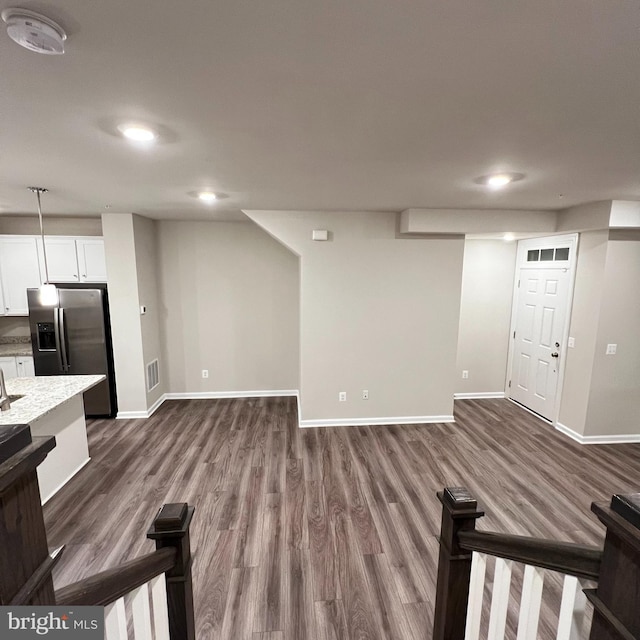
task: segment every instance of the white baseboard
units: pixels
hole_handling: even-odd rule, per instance
[[[432,416],[417,416],[354,418],[326,419],[300,420],[299,425],[301,428],[324,427],[349,426],[370,426],[385,425],[408,424],[418,424],[447,423],[454,422],[453,415],[434,415]]]
[[[116,416],[116,419],[121,420],[148,418],[150,415],[149,411],[127,411],[125,412],[119,411]]]
[[[581,444],[612,444],[635,443],[640,443],[640,434],[626,434],[606,435],[584,436],[580,434],[563,424],[559,422],[555,424],[555,428],[559,431]]]
[[[41,501],[42,506],[47,502],[65,485],[78,473],[91,461],[90,457],[80,465],[64,480],[43,499]]]
[[[234,398],[265,397],[298,396],[298,390],[290,390],[260,390],[238,391],[210,392],[183,392],[165,393],[146,411],[119,411],[115,419],[144,419],[148,418],[167,400],[190,399],[211,399]]]
[[[505,397],[505,393],[499,391],[497,392],[486,392],[454,393],[454,399],[500,399]]]
[[[148,409],[147,414],[149,414],[145,417],[149,417],[162,405],[166,398],[166,394],[162,394],[150,408]]]
[[[262,397],[297,396],[299,391],[288,389],[286,390],[260,390],[238,391],[206,392],[187,392],[165,393],[164,398],[168,400],[177,399],[210,399],[233,398]]]

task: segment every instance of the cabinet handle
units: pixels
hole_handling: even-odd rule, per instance
[[[77,280],[78,276],[77,274],[76,274],[74,274],[74,278],[76,278]]]
[[[82,277],[85,278],[87,277],[86,274],[82,274]]]

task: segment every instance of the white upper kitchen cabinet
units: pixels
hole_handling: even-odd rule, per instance
[[[104,246],[104,242],[102,238],[84,238],[76,240],[80,282],[107,282],[106,266]]]
[[[35,237],[19,236],[2,236],[0,240],[0,276],[4,297],[4,305],[5,315],[28,315],[27,288],[38,288],[41,284],[40,273],[40,264],[37,245]]]
[[[50,282],[59,283],[79,282],[79,272],[76,248],[76,239],[72,237],[56,236],[49,236],[45,238],[46,254],[49,277]],[[44,256],[42,252],[42,240],[38,238],[37,241],[40,253],[40,262],[42,266],[42,274],[43,280],[45,275],[44,270]]]

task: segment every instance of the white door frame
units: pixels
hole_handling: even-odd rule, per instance
[[[569,246],[569,283],[567,297],[567,310],[565,316],[565,325],[562,332],[562,343],[560,349],[558,380],[553,415],[551,422],[555,427],[558,421],[561,403],[565,371],[565,366],[570,326],[576,271],[579,233],[547,236],[518,241],[514,278],[507,367],[505,383],[505,397],[510,399],[510,382],[512,378],[512,370],[515,344],[514,333],[516,327],[518,295],[519,291],[518,282],[521,268],[527,264],[527,250],[534,249]],[[551,262],[547,263],[543,262],[535,262],[536,268],[558,268],[557,263]],[[546,420],[536,413],[532,412],[541,419]]]

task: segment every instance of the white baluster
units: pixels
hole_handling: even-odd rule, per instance
[[[149,594],[147,584],[144,584],[133,591],[131,604],[133,621],[134,637],[137,640],[152,640],[151,621],[149,602]]]
[[[526,565],[524,574],[517,635],[517,640],[536,640],[540,611],[544,578],[544,570],[528,565]]]
[[[165,574],[161,574],[151,581],[151,588],[153,607],[153,613],[155,636],[155,640],[170,640],[169,632],[168,613]]]
[[[124,600],[125,599],[121,598],[116,601],[105,608],[105,640],[127,640],[127,633],[126,616]]]
[[[565,576],[560,610],[557,633],[557,640],[579,640],[581,633],[585,613],[586,601],[586,597],[583,592],[580,584],[578,578],[569,575]]]
[[[506,621],[510,590],[512,566],[512,561],[496,557],[489,624],[488,640],[503,640],[506,626]]]
[[[478,640],[480,632],[480,627],[483,599],[486,568],[486,555],[477,552],[473,552],[467,613],[465,632],[465,640]]]

